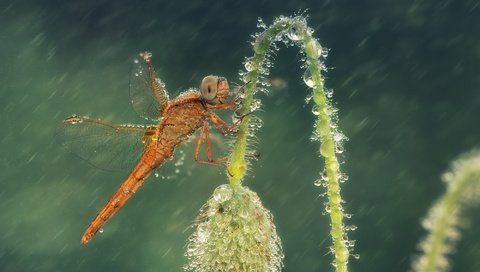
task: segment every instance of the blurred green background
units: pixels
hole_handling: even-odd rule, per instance
[[[419,223],[432,203],[445,190],[440,177],[450,161],[460,153],[479,145],[480,87],[480,4],[476,1],[352,1],[227,1],[21,1],[3,0],[0,4],[0,167],[0,271],[182,271],[186,239],[192,233],[191,224],[199,209],[218,185],[227,182],[223,169],[193,163],[193,142],[180,147],[185,156],[184,164],[176,167],[172,161],[160,170],[158,178],[152,177],[86,248],[78,241],[91,220],[130,170],[110,172],[97,169],[67,152],[54,142],[53,133],[58,123],[73,113],[97,117],[121,123],[142,123],[129,104],[128,85],[131,62],[142,50],[152,51],[159,76],[165,81],[172,96],[189,87],[198,85],[204,74],[220,74],[239,84],[238,73],[245,56],[251,56],[250,35],[256,31],[257,18],[261,16],[268,25],[276,17],[308,9],[309,23],[324,46],[329,48],[327,86],[335,90],[333,98],[339,111],[339,127],[350,139],[345,145],[343,170],[351,177],[342,187],[347,211],[355,215],[347,223],[359,227],[348,235],[356,242],[355,253],[360,254],[360,260],[351,260],[351,271],[408,271],[417,242],[425,235]],[[265,107],[258,114],[265,122],[254,148],[261,154],[244,183],[258,193],[264,204],[273,213],[286,255],[284,271],[332,271],[328,218],[323,213],[323,189],[313,185],[323,167],[317,155],[318,143],[310,141],[313,122],[312,107],[304,102],[308,90],[301,80],[300,55],[297,48],[280,46],[271,75],[288,83],[288,88],[261,95]],[[463,222],[463,237],[452,260],[452,271],[480,271],[480,215],[472,209]]]

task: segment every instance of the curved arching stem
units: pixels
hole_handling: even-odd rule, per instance
[[[331,235],[333,242],[331,250],[335,257],[333,264],[338,272],[346,272],[349,255],[349,246],[354,244],[348,241],[344,225],[344,215],[339,183],[347,178],[341,174],[339,164],[336,153],[340,153],[339,147],[344,136],[336,128],[336,124],[332,122],[333,109],[327,98],[324,88],[324,79],[321,73],[322,67],[320,60],[323,51],[319,43],[312,35],[313,31],[307,26],[305,18],[300,16],[292,17],[286,17],[282,16],[262,32],[255,35],[255,40],[253,45],[254,55],[246,60],[246,72],[242,78],[246,84],[242,110],[242,114],[246,114],[252,111],[254,101],[253,97],[259,82],[261,83],[263,75],[270,65],[264,65],[269,62],[268,58],[273,51],[272,47],[276,41],[285,41],[288,45],[295,44],[306,55],[305,64],[308,70],[307,75],[304,79],[306,84],[312,88],[312,97],[316,107],[314,112],[317,117],[314,135],[320,142],[319,152],[325,161],[325,169],[322,175],[321,182],[327,189],[328,203],[327,211],[329,212],[331,221]],[[247,115],[243,120],[238,129],[238,133],[229,157],[228,170],[229,179],[232,186],[239,186],[248,171],[247,148],[247,141],[250,134],[249,127],[251,120],[251,115]]]

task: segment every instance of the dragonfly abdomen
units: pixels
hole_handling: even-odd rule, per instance
[[[156,148],[154,144],[149,145],[138,163],[126,179],[113,195],[110,198],[91,223],[81,239],[81,243],[84,244],[88,243],[98,231],[102,228],[106,221],[113,217],[126,202],[138,189],[149,176],[155,168],[161,165],[165,158],[159,158],[156,154]]]

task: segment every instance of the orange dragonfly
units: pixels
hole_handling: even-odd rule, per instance
[[[152,60],[152,54],[148,52],[140,54],[142,60],[135,60],[130,79],[130,93],[133,107],[143,118],[157,120],[158,124],[149,126],[133,125],[116,125],[97,119],[87,117],[73,116],[64,120],[57,130],[56,135],[56,140],[68,150],[98,167],[111,169],[115,166],[124,167],[128,162],[137,161],[136,165],[122,184],[95,217],[81,239],[81,244],[87,244],[109,219],[113,217],[126,202],[131,197],[154,170],[173,157],[174,148],[200,128],[200,134],[198,138],[194,156],[195,161],[205,164],[218,165],[224,158],[212,159],[210,152],[209,119],[214,124],[218,131],[224,135],[229,134],[238,123],[230,126],[211,110],[233,109],[238,107],[237,100],[239,91],[230,93],[227,80],[222,77],[209,75],[202,79],[200,92],[192,90],[170,100],[164,84],[156,75]],[[203,139],[205,138],[207,161],[198,160],[198,156]]]

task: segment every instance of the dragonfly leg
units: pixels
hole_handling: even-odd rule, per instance
[[[210,136],[209,126],[207,122],[206,121],[200,131],[200,134],[198,138],[194,156],[194,160],[199,163],[203,164],[219,166],[223,165],[216,162],[221,162],[226,160],[227,158],[228,157],[223,157],[216,159],[212,159],[211,155],[211,151]],[[205,136],[205,142],[207,161],[199,160],[198,157],[203,140],[203,136]]]
[[[217,115],[212,112],[210,114],[210,118],[212,122],[220,133],[225,136],[231,131],[227,123],[224,121]]]
[[[222,119],[217,115],[212,112],[210,114],[210,118],[217,129],[221,134],[225,136],[228,134],[233,132],[233,130],[239,126],[244,118],[253,112],[250,112],[241,116],[230,126]]]
[[[224,103],[220,104],[212,105],[207,105],[208,108],[214,110],[232,109],[240,107],[239,106],[239,105],[235,103]]]

